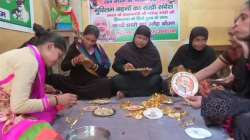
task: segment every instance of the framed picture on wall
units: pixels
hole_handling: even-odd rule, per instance
[[[34,0],[0,0],[0,27],[3,28],[20,31],[26,32],[30,32],[34,31],[32,29],[34,21],[33,1]]]

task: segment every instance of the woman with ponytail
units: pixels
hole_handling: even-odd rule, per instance
[[[33,28],[36,34],[37,35],[27,42],[23,48],[11,50],[0,55],[0,106],[0,140],[25,140],[29,139],[36,140],[40,140],[44,139],[55,140],[62,139],[59,134],[54,131],[50,124],[54,122],[57,111],[56,106],[61,105],[68,107],[76,103],[77,99],[76,95],[70,94],[68,93],[60,95],[46,95],[44,89],[46,71],[45,68],[55,65],[62,56],[66,49],[66,45],[64,39],[56,34],[45,30],[39,25],[35,24]]]

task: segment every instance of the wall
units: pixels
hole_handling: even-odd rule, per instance
[[[16,48],[33,36],[33,33],[28,33],[16,31],[0,28],[0,36],[1,34],[0,41],[0,53],[11,49]],[[47,28],[51,26],[50,21],[50,14],[49,16],[50,11],[49,2],[51,0],[33,0],[34,7],[34,11],[35,19],[34,17],[35,22],[42,25]]]
[[[234,19],[239,12],[242,5],[245,0],[180,0],[181,14],[181,24],[181,33],[179,41],[170,41],[155,42],[156,47],[157,46],[161,56],[163,67],[163,73],[166,74],[168,64],[178,47],[182,44],[187,42],[190,31],[194,26],[206,26],[209,31],[209,36],[208,45],[225,45],[229,44],[228,39],[227,32],[228,28],[232,25]],[[0,42],[0,53],[7,50],[14,48],[32,36],[28,33],[24,33],[2,29],[0,29],[0,35],[1,33]],[[50,25],[50,20],[46,17],[49,17],[48,0],[34,0],[35,12],[35,21],[47,27],[51,26]],[[103,44],[104,47],[112,62],[114,56],[114,52],[123,44],[113,43]],[[84,27],[89,23],[88,1],[84,0],[82,5],[83,9],[82,11],[83,17]],[[109,75],[113,75],[114,73],[112,70]]]

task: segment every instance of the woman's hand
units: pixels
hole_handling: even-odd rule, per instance
[[[79,54],[78,56],[74,57],[72,61],[74,65],[75,63],[75,65],[78,64],[83,64],[84,60],[85,60],[85,56],[84,58],[83,54]]]
[[[129,69],[134,69],[136,68],[132,65],[134,64],[128,63],[127,63],[122,67],[126,70],[125,71]]]
[[[85,57],[84,56],[83,54],[79,54],[79,55],[73,58],[72,61],[72,62],[74,65],[79,64],[85,65],[83,66],[86,67],[90,69],[94,67],[95,65],[95,63],[91,60]]]
[[[246,60],[249,56],[249,52],[248,43],[245,41],[239,39],[235,36],[231,36],[230,40],[231,44],[232,44],[230,49],[228,51],[229,55],[232,60],[232,61],[236,61],[242,57],[243,56]]]
[[[226,87],[230,87],[235,79],[235,77],[232,73],[232,71],[229,76],[225,77],[223,81],[217,83],[219,84],[217,85],[221,85]]]
[[[88,59],[86,59],[83,61],[83,65],[88,68],[91,69],[93,69],[95,65],[95,64],[92,60]]]
[[[117,99],[121,99],[125,97],[124,93],[121,91],[117,91],[116,96]]]
[[[57,91],[53,86],[46,84],[45,87],[45,92],[48,94],[56,94],[57,92]]]
[[[235,77],[231,72],[230,75],[226,77],[224,82],[222,83],[226,85],[227,85],[231,83],[235,80]]]
[[[203,97],[207,97],[211,92],[211,91],[216,90],[224,90],[226,89],[222,86],[224,85],[217,84],[213,84],[207,81],[208,80],[204,80],[200,82],[199,87],[199,92]]]
[[[202,97],[203,96],[191,96],[184,98],[186,102],[194,108],[200,108],[201,107]]]
[[[233,36],[232,39],[233,42],[237,44],[237,46],[241,47],[243,54],[244,58],[246,58],[246,60],[249,56],[249,50],[248,43],[246,41],[240,40],[235,36]]]
[[[209,95],[211,91],[212,86],[211,83],[206,80],[204,80],[200,82],[199,87],[199,93],[203,96],[205,97]]]
[[[142,70],[142,74],[145,78],[146,76],[147,78],[148,74],[149,76],[152,70],[151,68],[146,68],[143,72]]]
[[[57,96],[58,102],[58,104],[64,105],[66,108],[69,107],[70,107],[77,103],[77,96],[73,94],[67,93],[63,94]]]

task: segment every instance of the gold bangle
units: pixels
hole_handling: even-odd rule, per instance
[[[94,64],[89,68],[92,69],[94,70],[96,66],[96,64]]]
[[[71,59],[71,63],[73,67],[77,64],[74,63],[74,59],[75,58]]]
[[[94,72],[95,71],[97,71],[99,67],[98,64],[95,64]]]

